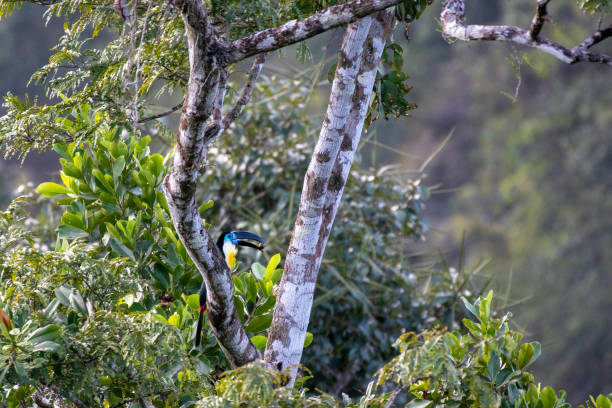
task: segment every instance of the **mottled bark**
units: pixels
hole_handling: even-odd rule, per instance
[[[569,48],[539,35],[547,15],[546,8],[547,1],[539,0],[535,18],[530,29],[528,30],[513,26],[481,25],[465,25],[465,0],[446,0],[441,15],[441,22],[444,36],[452,40],[473,41],[483,40],[492,41],[506,41],[534,48],[549,54],[562,61],[571,64],[582,62],[591,62],[612,65],[612,56],[589,52],[589,48],[606,38],[612,36],[612,26],[598,31],[574,48]]]
[[[272,51],[309,38],[328,30],[345,24],[355,22],[361,18],[396,5],[405,0],[357,0],[328,8],[302,20],[292,20],[279,27],[267,29],[235,41],[230,44],[228,49],[226,63],[233,63],[260,53]]]
[[[346,31],[340,53],[327,111],[316,147],[305,177],[298,214],[287,255],[265,354],[266,363],[273,367],[283,369],[289,366],[293,375],[300,361],[313,298],[317,275],[326,244],[363,126],[372,90],[377,68],[392,21],[392,11],[383,11],[349,25]]]
[[[204,9],[198,0],[172,2],[183,14],[188,44],[190,73],[182,110],[174,155],[173,168],[164,181],[163,188],[168,204],[175,229],[194,263],[203,277],[207,290],[207,311],[210,324],[224,353],[233,366],[240,366],[260,358],[260,354],[250,341],[235,311],[233,300],[234,288],[230,273],[222,255],[215,242],[208,233],[199,214],[195,196],[196,185],[201,161],[206,159],[207,150],[204,142],[205,124],[213,112],[213,108],[221,109],[216,104],[223,100],[225,71],[218,64],[215,52],[216,41],[212,36]]]

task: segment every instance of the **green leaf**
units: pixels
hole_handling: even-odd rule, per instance
[[[461,297],[462,301],[467,310],[476,318],[479,318],[480,314],[480,312],[478,306],[472,305],[465,297]]]
[[[155,263],[153,268],[152,275],[156,281],[158,283],[165,289],[170,288],[170,276],[168,271],[166,267],[159,263]]]
[[[612,406],[611,401],[605,396],[600,394],[597,398],[596,401],[596,407],[594,408],[611,408]]]
[[[257,287],[255,278],[251,275],[247,275],[246,274],[245,279],[247,286],[247,299],[251,300],[255,303],[257,299]]]
[[[90,235],[87,231],[67,225],[61,224],[56,230],[57,234],[60,239],[69,239],[69,240],[88,237]]]
[[[61,287],[56,288],[54,292],[56,296],[58,301],[64,306],[66,307],[70,307],[70,302],[69,298],[71,293],[71,289],[64,286],[59,286]]]
[[[208,202],[202,204],[198,209],[199,213],[201,213],[213,207],[214,206],[214,202],[211,198]]]
[[[330,84],[331,83],[332,83],[334,78],[337,66],[337,63],[335,63],[330,66],[330,67],[327,74],[327,78]]]
[[[239,294],[244,294],[245,292],[244,284],[243,283],[242,279],[238,276],[235,275],[232,277],[236,291]]]
[[[69,194],[70,190],[63,186],[56,183],[48,182],[44,182],[39,185],[36,189],[37,192],[47,197],[54,196],[60,194]]]
[[[554,408],[555,404],[556,404],[557,398],[555,392],[551,387],[547,386],[541,391],[540,396],[540,400],[543,404],[543,408]]]
[[[44,342],[49,341],[54,341],[60,338],[61,334],[61,326],[54,324],[50,324],[43,327],[37,329],[32,332],[27,338],[33,345],[37,345]]]
[[[149,161],[147,164],[150,171],[152,172],[156,179],[163,173],[164,169],[164,164],[163,166],[164,158],[159,154],[154,154],[149,157]]]
[[[521,369],[525,368],[530,362],[535,353],[535,349],[531,343],[526,343],[521,345],[518,355],[518,364]]]
[[[535,406],[537,403],[539,399],[539,394],[538,390],[534,384],[529,384],[528,390],[527,391],[525,395],[525,399],[527,403],[531,406]]]
[[[198,311],[199,309],[199,295],[198,293],[187,296],[183,294],[180,296],[182,297],[184,302],[188,305],[189,309],[193,311]]]
[[[304,348],[308,347],[312,342],[313,340],[313,334],[310,332],[306,332],[306,334],[304,342]]]
[[[73,289],[69,296],[69,301],[72,308],[79,313],[84,316],[89,316],[89,312],[86,307],[85,302],[82,296],[78,290]]]
[[[109,239],[109,244],[113,251],[117,253],[120,257],[125,257],[130,259],[135,262],[135,257],[132,251],[124,245],[114,238]]]
[[[61,345],[55,342],[51,341],[44,341],[35,345],[33,349],[33,352],[42,351],[53,352],[57,352],[61,347]]]
[[[254,333],[260,332],[266,330],[270,325],[273,317],[272,313],[266,314],[254,317],[246,327],[245,329],[247,332]]]
[[[490,290],[485,298],[481,300],[479,305],[480,313],[479,317],[480,317],[481,322],[485,322],[488,321],[490,314],[490,308],[493,296],[493,290]]]
[[[500,369],[500,359],[497,354],[493,351],[491,351],[489,360],[487,365],[488,375],[492,382],[493,381],[494,381]]]
[[[253,344],[257,349],[262,350],[265,348],[267,341],[267,337],[262,335],[256,335],[250,339]]]
[[[269,261],[265,271],[265,280],[267,281],[271,280],[276,269],[280,262],[281,258],[280,253],[276,253],[278,254],[273,255]]]
[[[244,322],[244,312],[245,314],[244,308],[245,310],[243,299],[239,296],[234,296],[234,304],[236,312],[241,322]]]
[[[119,184],[118,183],[119,178],[123,171],[125,167],[126,162],[125,160],[125,156],[120,156],[120,157],[116,159],[113,165],[112,171],[113,177],[115,184]]]
[[[252,264],[251,269],[254,276],[259,280],[263,280],[266,275],[266,268],[262,265],[256,262]]]
[[[518,389],[515,383],[510,383],[508,386],[508,395],[511,403],[514,405],[516,400],[520,397],[521,393]]]

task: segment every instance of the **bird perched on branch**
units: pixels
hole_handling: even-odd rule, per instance
[[[250,247],[262,251],[265,246],[265,241],[257,235],[250,232],[242,231],[235,231],[227,232],[221,234],[217,241],[217,245],[223,254],[227,265],[232,270],[236,263],[236,252],[238,246]],[[196,331],[195,342],[195,346],[197,349],[200,345],[204,311],[206,311],[206,296],[207,292],[205,282],[203,280],[199,295],[199,313]]]

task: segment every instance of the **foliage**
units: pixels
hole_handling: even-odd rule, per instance
[[[612,1],[608,0],[578,0],[578,5],[586,11],[592,13],[597,12],[608,13],[612,13]]]

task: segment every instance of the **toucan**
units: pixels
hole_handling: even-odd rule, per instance
[[[217,246],[222,252],[229,268],[232,270],[236,262],[236,247],[241,246],[250,247],[262,251],[265,246],[265,241],[260,237],[254,233],[243,231],[224,231],[219,237],[217,241]],[[198,348],[200,344],[203,320],[203,316],[206,311],[206,288],[204,280],[199,291],[199,313],[196,331],[195,342],[195,347]]]

